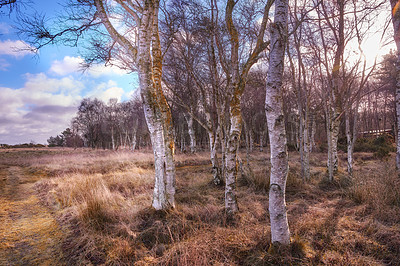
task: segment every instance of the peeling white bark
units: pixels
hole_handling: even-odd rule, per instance
[[[339,130],[340,120],[336,118],[338,117],[332,114],[335,112],[331,110],[328,110],[327,119],[326,124],[327,122],[328,156],[327,166],[328,168],[328,177],[329,181],[333,181],[334,179],[334,175],[337,174],[338,170],[338,151],[337,147],[339,132]],[[332,107],[328,107],[328,109],[330,108]]]
[[[162,59],[158,31],[158,1],[150,2],[146,1],[143,10],[139,32],[139,41],[138,58],[139,56],[138,68],[140,89],[146,121],[149,129],[152,143],[155,162],[155,181],[152,206],[157,210],[169,209],[175,207],[174,194],[175,196],[175,185],[174,142],[172,120],[171,113],[161,88]]]
[[[175,205],[174,197],[175,193],[175,183],[174,144],[172,118],[168,104],[163,93],[161,85],[162,63],[162,56],[159,37],[158,22],[159,0],[144,0],[140,9],[141,17],[133,10],[128,8],[126,2],[121,0],[116,0],[119,4],[133,16],[137,23],[138,29],[137,43],[132,43],[117,31],[113,26],[109,19],[102,0],[93,0],[102,23],[105,27],[111,38],[124,48],[131,58],[133,62],[137,61],[137,68],[139,76],[139,81],[140,93],[142,98],[145,117],[150,133],[155,161],[155,182],[153,196],[153,207],[157,210],[173,208]],[[132,70],[136,69],[133,65]]]
[[[236,180],[238,169],[237,154],[239,147],[240,139],[242,124],[242,120],[240,108],[240,101],[238,99],[239,105],[231,103],[230,109],[231,121],[231,125],[226,149],[225,168],[225,208],[226,212],[230,215],[236,213],[238,210],[236,195]]]
[[[217,153],[217,142],[213,132],[210,132],[208,133],[209,137],[210,153],[210,157],[212,165],[212,167],[213,181],[215,185],[220,185],[222,182],[221,177],[221,173],[218,160]]]
[[[271,156],[271,170],[269,196],[269,208],[271,227],[271,233],[272,243],[277,243],[287,245],[290,243],[290,235],[287,216],[285,197],[286,183],[288,171],[288,160],[285,125],[283,111],[283,101],[281,92],[284,66],[285,44],[287,37],[287,26],[288,4],[288,0],[275,0],[275,11],[274,22],[271,26],[271,45],[269,66],[266,87],[266,96],[265,107],[269,133]]]

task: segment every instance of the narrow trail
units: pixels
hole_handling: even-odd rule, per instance
[[[41,205],[33,190],[33,184],[37,181],[37,177],[31,176],[24,168],[17,166],[12,166],[0,169],[0,265],[63,265],[63,256],[61,246],[63,241],[64,235],[57,222],[48,209]]]

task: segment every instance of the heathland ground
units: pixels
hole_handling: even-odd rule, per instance
[[[311,156],[311,181],[304,183],[301,179],[298,153],[290,153],[290,168],[287,187],[287,204],[292,243],[289,249],[281,250],[270,244],[270,233],[268,211],[268,179],[270,166],[267,153],[257,152],[251,154],[248,163],[243,153],[237,190],[240,211],[235,220],[226,220],[223,208],[224,188],[213,185],[208,153],[188,154],[176,154],[177,174],[176,209],[169,212],[156,212],[150,208],[154,175],[152,153],[148,151],[131,152],[120,151],[57,149],[44,148],[40,149],[0,149],[0,265],[44,264],[49,265],[93,264],[128,265],[362,265],[400,265],[400,181],[394,169],[394,155],[379,160],[371,153],[356,153],[354,176],[350,179],[344,170],[340,171],[334,183],[326,181],[326,154],[314,152]],[[341,154],[341,165],[345,166],[345,154]]]

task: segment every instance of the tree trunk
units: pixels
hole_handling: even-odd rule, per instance
[[[332,144],[331,149],[332,149],[333,169],[333,173],[336,174],[337,174],[339,165],[338,156],[338,143],[340,124],[340,120],[339,120],[336,115],[331,121],[332,136],[331,138]]]
[[[222,182],[221,177],[221,173],[218,160],[217,151],[217,139],[214,134],[213,132],[208,132],[209,137],[210,153],[211,160],[212,166],[213,181],[215,185],[220,185]]]
[[[236,190],[236,180],[238,168],[237,161],[237,154],[239,147],[241,132],[242,125],[242,121],[240,103],[240,96],[231,101],[230,108],[231,125],[226,145],[225,172],[225,207],[227,214],[231,215],[237,212],[238,208],[235,190]]]
[[[274,22],[271,26],[271,45],[269,65],[266,87],[266,98],[265,107],[269,133],[271,156],[271,170],[269,196],[269,209],[271,225],[271,233],[272,243],[277,243],[287,245],[290,243],[290,235],[287,216],[285,197],[286,183],[288,171],[288,159],[286,137],[285,124],[283,112],[282,86],[285,50],[285,42],[287,38],[287,26],[288,4],[287,0],[275,0],[275,11]]]
[[[185,137],[186,137],[184,133],[184,125],[182,124],[178,127],[181,129],[178,129],[180,133],[179,136],[177,133],[176,139],[176,143],[178,143],[178,139],[180,136],[180,150],[181,152],[185,152],[186,148],[186,142]]]
[[[332,110],[331,106],[328,106],[327,115],[327,128],[328,150],[328,159],[327,163],[328,171],[328,178],[331,183],[334,179],[334,175],[337,174],[338,170],[338,152],[337,147],[339,132],[339,128],[340,122],[336,115],[333,114],[336,113]]]
[[[158,1],[150,3],[146,1],[143,11],[139,32],[138,67],[140,91],[143,102],[143,107],[146,120],[150,133],[155,162],[155,181],[152,206],[157,210],[163,210],[175,207],[174,194],[175,196],[175,175],[174,152],[175,147],[173,133],[173,129],[171,111],[163,93],[161,85],[162,63],[162,57],[159,37],[158,32]]]
[[[310,179],[310,166],[309,153],[310,147],[309,149],[310,144],[309,139],[309,123],[308,104],[308,100],[307,98],[304,116],[304,120],[303,139],[304,143],[303,148],[304,155],[303,156],[303,163],[302,161],[303,167],[303,178],[307,181],[311,180]]]
[[[305,165],[304,154],[305,150],[304,143],[305,143],[304,138],[304,126],[303,107],[301,102],[302,100],[300,96],[299,99],[299,110],[300,114],[299,119],[299,150],[300,154],[301,172],[301,176],[303,180],[304,183],[306,179],[305,176]],[[301,89],[300,87],[299,90]]]
[[[248,129],[249,137],[249,151],[250,153],[253,152],[254,148],[254,133],[251,128]]]
[[[346,128],[347,148],[347,167],[348,173],[351,177],[353,173],[353,150],[354,146],[353,139],[351,134],[350,119],[350,111],[348,110],[346,110],[345,126]]]
[[[243,125],[245,133],[245,138],[246,154],[246,161],[248,166],[249,166],[250,156],[250,137],[248,126],[245,120],[243,120]]]
[[[236,180],[238,168],[237,153],[239,148],[241,132],[243,125],[241,110],[241,98],[243,91],[240,86],[239,63],[239,36],[232,19],[233,10],[236,3],[234,0],[227,0],[225,20],[230,39],[231,50],[230,59],[230,69],[231,73],[230,81],[227,87],[231,96],[229,104],[230,124],[230,128],[225,141],[226,148],[225,151],[225,210],[228,215],[231,216],[237,212],[238,208],[236,196]]]
[[[190,149],[191,153],[195,153],[196,151],[196,140],[195,133],[193,125],[193,118],[191,115],[184,113],[184,116],[187,123],[188,128],[188,132],[190,139]]]
[[[137,141],[136,132],[132,135],[131,145],[129,146],[131,146],[131,150],[134,151],[135,151]]]
[[[309,149],[309,153],[313,152],[316,145],[315,141],[316,125],[315,117],[313,116],[312,115],[311,127],[310,142]]]
[[[111,131],[112,145],[112,150],[115,150],[115,142],[114,131],[114,127],[111,127]]]

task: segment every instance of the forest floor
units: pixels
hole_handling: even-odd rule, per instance
[[[333,184],[326,180],[326,154],[312,153],[311,158],[311,180],[303,184],[301,179],[298,153],[290,153],[290,169],[287,186],[288,217],[292,238],[291,246],[284,250],[271,245],[268,210],[268,184],[269,169],[268,154],[256,151],[250,155],[249,168],[245,166],[238,178],[237,194],[240,211],[235,220],[227,220],[223,209],[224,189],[212,184],[208,152],[176,155],[177,174],[176,209],[168,212],[157,212],[150,208],[152,195],[153,163],[151,152],[138,152],[56,149],[17,149],[12,150],[0,150],[0,265],[64,265],[84,264],[143,265],[400,265],[400,181],[394,170],[394,155],[381,161],[368,153],[356,153],[354,177],[350,179],[342,169]],[[345,166],[345,154],[341,154],[341,165]],[[244,153],[241,160],[246,164],[246,157]]]

